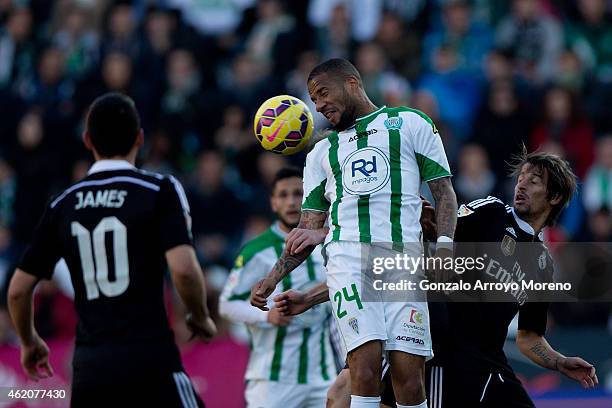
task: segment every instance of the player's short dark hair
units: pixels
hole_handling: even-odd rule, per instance
[[[273,195],[277,183],[282,180],[295,177],[299,178],[303,178],[303,174],[302,170],[296,167],[291,166],[287,166],[282,168],[277,172],[272,181],[270,191]]]
[[[129,97],[123,94],[113,92],[105,94],[97,98],[91,105],[88,112],[86,128],[93,146],[98,153],[103,157],[123,156],[127,155],[132,148],[140,131],[140,118],[133,100]]]
[[[536,152],[528,153],[526,148],[523,146],[522,152],[516,156],[513,164],[511,164],[511,174],[514,178],[519,175],[523,166],[528,163],[541,170],[546,170],[548,174],[547,187],[547,197],[550,201],[559,195],[561,198],[560,202],[553,207],[546,222],[547,227],[555,224],[562,210],[568,206],[577,188],[577,179],[569,163],[565,160],[556,155],[543,152]]]
[[[339,58],[333,58],[321,63],[313,68],[309,75],[307,83],[316,77],[322,74],[327,74],[333,77],[336,77],[340,79],[345,80],[352,76],[358,79],[359,83],[362,84],[362,80],[358,70],[352,63],[345,59]]]

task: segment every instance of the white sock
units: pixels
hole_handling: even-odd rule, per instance
[[[381,400],[381,396],[375,397],[367,397],[361,396],[351,395],[351,401],[350,408],[379,408]]]
[[[397,406],[397,408],[427,408],[427,399],[421,403],[417,405],[406,405],[396,404]]]

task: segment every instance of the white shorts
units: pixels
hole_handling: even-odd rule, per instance
[[[399,351],[422,356],[429,360],[433,355],[429,323],[429,315],[426,301],[383,301],[381,297],[371,301],[361,299],[364,276],[362,272],[362,246],[367,244],[340,241],[329,243],[325,249],[328,288],[334,316],[347,349],[349,352],[369,341],[381,339],[385,351]]]
[[[247,384],[245,395],[247,404],[247,408],[322,408],[326,407],[327,392],[332,382],[327,383],[307,384],[295,384],[264,380],[249,380]]]

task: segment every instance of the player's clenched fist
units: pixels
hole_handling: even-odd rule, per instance
[[[210,317],[196,318],[195,319],[191,313],[186,316],[186,323],[189,328],[192,332],[194,337],[198,337],[204,341],[209,341],[217,334],[217,330],[216,326],[214,322]]]
[[[257,283],[251,290],[251,296],[250,303],[254,306],[260,309],[265,311],[269,310],[267,307],[267,298],[271,295],[277,285],[268,278],[264,278]]]
[[[300,314],[309,309],[311,306],[306,300],[306,294],[295,290],[289,290],[274,297],[275,306],[283,315],[288,316],[292,316]]]

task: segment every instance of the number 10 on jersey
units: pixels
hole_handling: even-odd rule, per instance
[[[71,235],[77,238],[85,287],[88,300],[98,299],[101,291],[107,297],[119,296],[127,290],[129,283],[129,263],[127,249],[127,228],[120,220],[113,216],[103,218],[91,232],[79,223],[75,221],[71,223]],[[107,253],[106,249],[105,236],[107,232],[112,233],[115,278],[113,282],[109,281]]]

